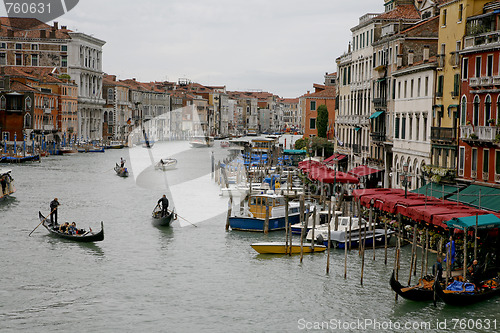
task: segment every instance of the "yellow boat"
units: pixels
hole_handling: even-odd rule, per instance
[[[286,254],[286,246],[285,242],[267,242],[265,243],[257,243],[251,244],[251,247],[259,253],[262,254]],[[322,252],[326,250],[326,246],[322,245],[314,245],[314,249],[311,243],[303,243],[303,253]],[[292,244],[291,246],[292,254],[298,254],[301,252],[301,248],[300,244]],[[288,245],[289,250],[291,245]]]

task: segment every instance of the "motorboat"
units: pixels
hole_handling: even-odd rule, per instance
[[[214,138],[210,136],[194,136],[190,139],[189,143],[192,148],[201,148],[212,147],[214,144]]]
[[[172,158],[163,158],[155,164],[155,169],[165,171],[175,169],[177,165],[177,160]]]

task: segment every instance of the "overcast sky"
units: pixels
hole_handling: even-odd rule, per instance
[[[275,93],[283,97],[297,97],[312,89],[312,83],[323,83],[323,74],[336,70],[335,59],[347,50],[347,45],[351,35],[349,29],[358,23],[359,17],[368,12],[383,12],[383,0],[197,0],[82,0],[73,10],[58,19],[60,25],[67,25],[69,29],[90,34],[107,42],[104,48],[104,72],[115,74],[121,79],[134,77],[143,81],[163,80],[176,81],[182,77],[207,85],[226,85],[228,90],[241,90],[258,89]]]

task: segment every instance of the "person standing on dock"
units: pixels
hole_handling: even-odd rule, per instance
[[[158,204],[158,205],[161,204],[161,209],[162,207],[161,213],[162,218],[168,214],[168,210],[169,202],[166,196],[167,195],[163,195],[163,197],[159,199]]]
[[[57,210],[60,203],[59,203],[57,198],[55,198],[52,202],[51,200],[50,207],[51,211],[50,216],[51,224],[56,225],[57,225],[57,219],[58,221],[57,214]]]
[[[450,240],[446,245],[446,257],[445,262],[449,263],[448,262],[448,250],[450,254],[450,267],[452,267],[452,269],[455,262],[455,241],[454,241],[452,236],[450,236],[449,240]]]

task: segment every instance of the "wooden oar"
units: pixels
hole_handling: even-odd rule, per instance
[[[53,209],[45,219],[40,222],[35,229],[31,230],[33,231],[31,233],[30,231],[29,238],[33,232],[44,222],[49,218],[47,217],[50,217],[53,212],[57,209],[57,207]]]
[[[194,224],[189,221],[183,217],[176,213],[176,215],[190,224],[195,227],[196,227],[198,226]],[[168,210],[170,213],[174,213],[172,211]]]

